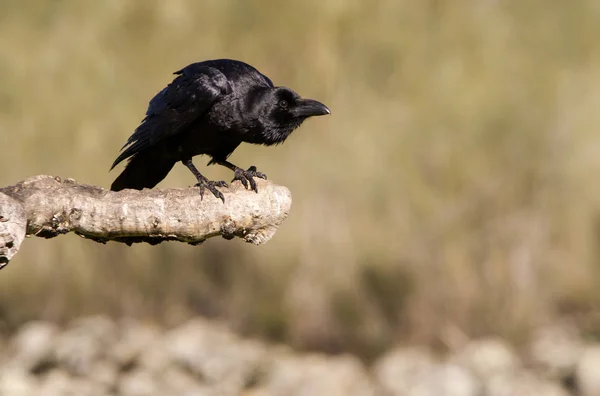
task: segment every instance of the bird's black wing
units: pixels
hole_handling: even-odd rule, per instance
[[[203,115],[214,103],[227,94],[231,93],[232,89],[225,75],[215,68],[200,64],[192,64],[174,73],[178,76],[165,88],[150,100],[146,116],[140,125],[134,132],[122,149],[125,149],[114,162],[111,169],[124,160],[168,137],[176,135],[181,132],[188,126]]]

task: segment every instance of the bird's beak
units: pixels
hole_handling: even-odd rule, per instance
[[[315,100],[309,99],[300,99],[293,110],[294,115],[298,117],[307,117],[316,116],[327,115],[331,113],[327,106]]]

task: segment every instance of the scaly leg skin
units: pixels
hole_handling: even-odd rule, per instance
[[[218,187],[229,187],[225,181],[209,181],[206,177],[201,174],[193,164],[191,159],[188,159],[181,162],[194,174],[198,182],[194,187],[199,187],[200,191],[201,199],[203,199],[205,189],[208,189],[216,198],[221,199],[224,204],[226,202],[222,193],[215,188]]]
[[[254,177],[262,178],[266,181],[267,177],[263,172],[258,172],[256,166],[249,166],[248,170],[244,170],[238,167],[227,161],[218,161],[217,163],[221,165],[226,167],[234,172],[234,178],[232,179],[232,183],[237,180],[241,182],[244,187],[246,188],[250,187],[250,189],[258,193],[256,182],[254,181]]]

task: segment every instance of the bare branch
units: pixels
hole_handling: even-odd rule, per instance
[[[291,205],[291,192],[286,188],[257,178],[258,193],[247,190],[239,183],[234,183],[227,189],[221,189],[225,197],[225,204],[208,192],[201,198],[197,188],[176,189],[126,190],[114,192],[95,186],[80,184],[70,179],[41,175],[30,178],[15,185],[0,189],[0,263],[0,267],[9,261],[19,248],[25,234],[48,238],[71,232],[102,243],[112,240],[129,244],[137,242],[156,244],[166,240],[176,240],[197,245],[208,238],[220,235],[227,239],[239,237],[250,243],[259,244],[268,241],[288,215]]]
[[[4,194],[0,194],[0,269],[7,265],[10,260],[17,252],[22,242],[25,237],[27,220],[24,209],[20,202]]]

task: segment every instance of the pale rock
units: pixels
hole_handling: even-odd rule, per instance
[[[161,338],[147,347],[140,355],[135,364],[141,369],[149,371],[151,373],[156,374],[164,372],[172,364],[171,359],[166,348],[165,340]]]
[[[479,340],[471,341],[455,354],[451,361],[467,368],[478,376],[481,380],[485,380],[495,375],[516,372],[521,368],[521,364],[520,360],[508,343],[501,339],[497,338],[489,338]]]
[[[524,372],[501,374],[491,377],[486,384],[486,396],[569,396],[568,392],[558,384],[549,380],[540,378],[529,372]]]
[[[105,360],[99,360],[101,361],[94,362],[88,373],[87,378],[91,380],[101,386],[108,387],[112,386],[117,382],[119,375],[119,371],[117,365],[113,361]]]
[[[109,357],[122,367],[131,365],[147,350],[160,339],[161,335],[159,331],[156,327],[148,325],[132,320],[126,320],[121,324],[121,328],[119,334],[119,339],[110,348],[108,352]]]
[[[163,396],[168,394],[159,385],[158,378],[147,371],[139,370],[134,370],[121,376],[117,386],[118,394],[124,396]]]
[[[308,396],[317,395],[340,396],[375,396],[374,388],[362,364],[356,358],[349,356],[326,357],[322,355],[313,355],[295,356],[284,354],[274,358],[265,378],[253,389],[245,394],[252,395],[289,396]]]
[[[14,367],[5,367],[0,370],[0,395],[15,396],[29,396],[38,394],[37,392],[38,382],[36,378],[26,370]]]
[[[596,396],[600,395],[600,344],[595,344],[585,348],[577,365],[575,375],[576,382],[582,396]]]
[[[191,389],[193,389],[198,385],[200,381],[196,378],[188,371],[178,367],[171,366],[163,372],[160,376],[161,381],[167,390],[175,394],[181,394]]]
[[[562,323],[542,327],[533,332],[530,348],[530,353],[533,363],[550,378],[562,379],[572,375],[583,351],[584,346],[581,340],[579,332],[576,326]]]
[[[60,369],[59,369],[53,369],[44,374],[40,382],[39,394],[43,395],[52,396],[58,396],[65,395],[69,394],[72,380],[71,376],[65,371]]]
[[[109,391],[110,387],[91,381],[84,377],[75,377],[71,382],[69,388],[69,394],[72,396],[106,396]],[[66,396],[65,394],[61,395],[57,394],[57,396]],[[40,395],[45,395],[44,393],[40,393]]]
[[[436,367],[437,361],[427,349],[415,347],[409,347],[405,348],[397,348],[386,354],[378,360],[374,366],[373,371],[374,376],[385,392],[395,396],[411,395],[411,391],[416,384]]]
[[[45,396],[106,396],[109,389],[109,386],[102,385],[83,377],[72,377],[63,370],[53,369],[44,375],[43,377],[37,394]]]
[[[418,377],[411,390],[407,395],[414,396],[436,396],[440,395],[447,396],[479,396],[481,393],[482,386],[479,380],[467,369],[458,365],[447,363],[443,363],[437,365],[429,372],[422,376]]]
[[[73,374],[88,375],[93,367],[94,363],[106,356],[108,348],[116,341],[117,335],[115,324],[107,318],[100,316],[79,319],[71,324],[57,339],[55,347],[55,356],[60,365]]]
[[[12,339],[8,351],[9,357],[7,360],[8,364],[14,366],[30,371],[49,363],[52,359],[52,347],[58,335],[58,327],[48,322],[39,321],[35,321],[24,325]]]
[[[164,344],[168,357],[178,366],[187,368],[206,384],[212,385],[222,393],[238,393],[245,385],[265,358],[266,348],[261,344],[250,341],[242,341],[236,336],[223,326],[200,319],[194,319],[166,334],[164,338]]]

